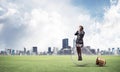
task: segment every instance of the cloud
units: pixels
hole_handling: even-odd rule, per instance
[[[3,48],[23,49],[23,47],[26,47],[27,49],[31,49],[33,45],[34,46],[38,46],[40,52],[41,51],[48,50],[46,49],[50,46],[54,47],[53,46],[60,48],[59,49],[62,47],[62,39],[65,38],[69,38],[69,45],[71,45],[72,47],[73,40],[75,36],[74,35],[75,31],[78,30],[78,26],[81,25],[83,25],[85,30],[85,35],[84,39],[85,45],[89,45],[93,48],[98,48],[105,49],[109,47],[115,47],[119,46],[120,37],[119,32],[120,25],[119,24],[119,5],[120,3],[116,4],[118,5],[111,4],[111,7],[107,9],[106,10],[104,14],[103,20],[101,21],[96,20],[96,18],[91,16],[88,12],[88,11],[83,9],[83,8],[72,5],[71,0],[51,0],[53,1],[45,0],[23,0],[17,1],[15,0],[11,1],[5,0],[1,0],[0,7],[0,12],[2,12],[0,15],[0,47]],[[7,4],[7,6],[5,5],[3,4]]]
[[[117,5],[115,5],[112,3],[110,4],[112,4],[110,8],[110,9],[107,10],[104,15],[104,19],[102,27],[101,32],[102,39],[105,39],[101,41],[105,41],[103,42],[107,44],[106,45],[109,47],[119,47],[119,43],[118,43],[120,40],[120,33],[119,35],[120,26],[119,22],[120,16],[120,11],[119,13],[120,9],[119,6],[120,8],[120,2],[118,2]],[[102,44],[104,45],[106,44]]]
[[[103,16],[102,22],[97,21],[93,21],[96,22],[87,28],[92,27],[93,29],[94,30],[90,30],[93,32],[88,31],[91,33],[90,36],[87,36],[86,41],[89,41],[85,44],[88,44],[92,46],[94,48],[98,48],[107,50],[109,48],[116,48],[120,47],[119,45],[120,39],[120,33],[119,35],[120,26],[119,22],[120,16],[120,12],[119,14],[120,7],[119,9],[120,5],[120,2],[119,2],[115,4],[112,1],[111,4],[110,8],[106,8],[108,9],[104,12],[104,18]]]

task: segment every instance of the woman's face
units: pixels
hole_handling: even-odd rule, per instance
[[[80,32],[82,29],[82,27],[80,25],[79,28]]]

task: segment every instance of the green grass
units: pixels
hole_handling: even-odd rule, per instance
[[[99,67],[95,65],[95,60],[97,56],[88,56],[86,57],[85,55],[83,61],[78,64],[82,64],[83,65],[78,65],[80,66],[73,64],[75,63],[72,63],[70,56],[0,56],[0,72],[120,72],[120,56],[101,56],[106,59],[107,63],[104,67]]]

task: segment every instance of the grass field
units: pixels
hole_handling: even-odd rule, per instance
[[[71,56],[0,56],[0,72],[120,72],[120,56],[101,56],[106,59],[107,62],[106,66],[102,67],[99,67],[95,65],[95,60],[97,56],[92,56],[86,57],[85,55],[83,62],[80,63],[82,64],[86,64],[84,65],[75,65],[72,61],[70,57]]]

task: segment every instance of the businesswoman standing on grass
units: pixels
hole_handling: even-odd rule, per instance
[[[82,61],[81,48],[83,47],[84,43],[83,42],[83,38],[85,33],[83,29],[84,29],[83,26],[80,25],[79,28],[78,32],[77,30],[75,34],[77,36],[76,43],[76,48],[78,56],[78,61]]]

